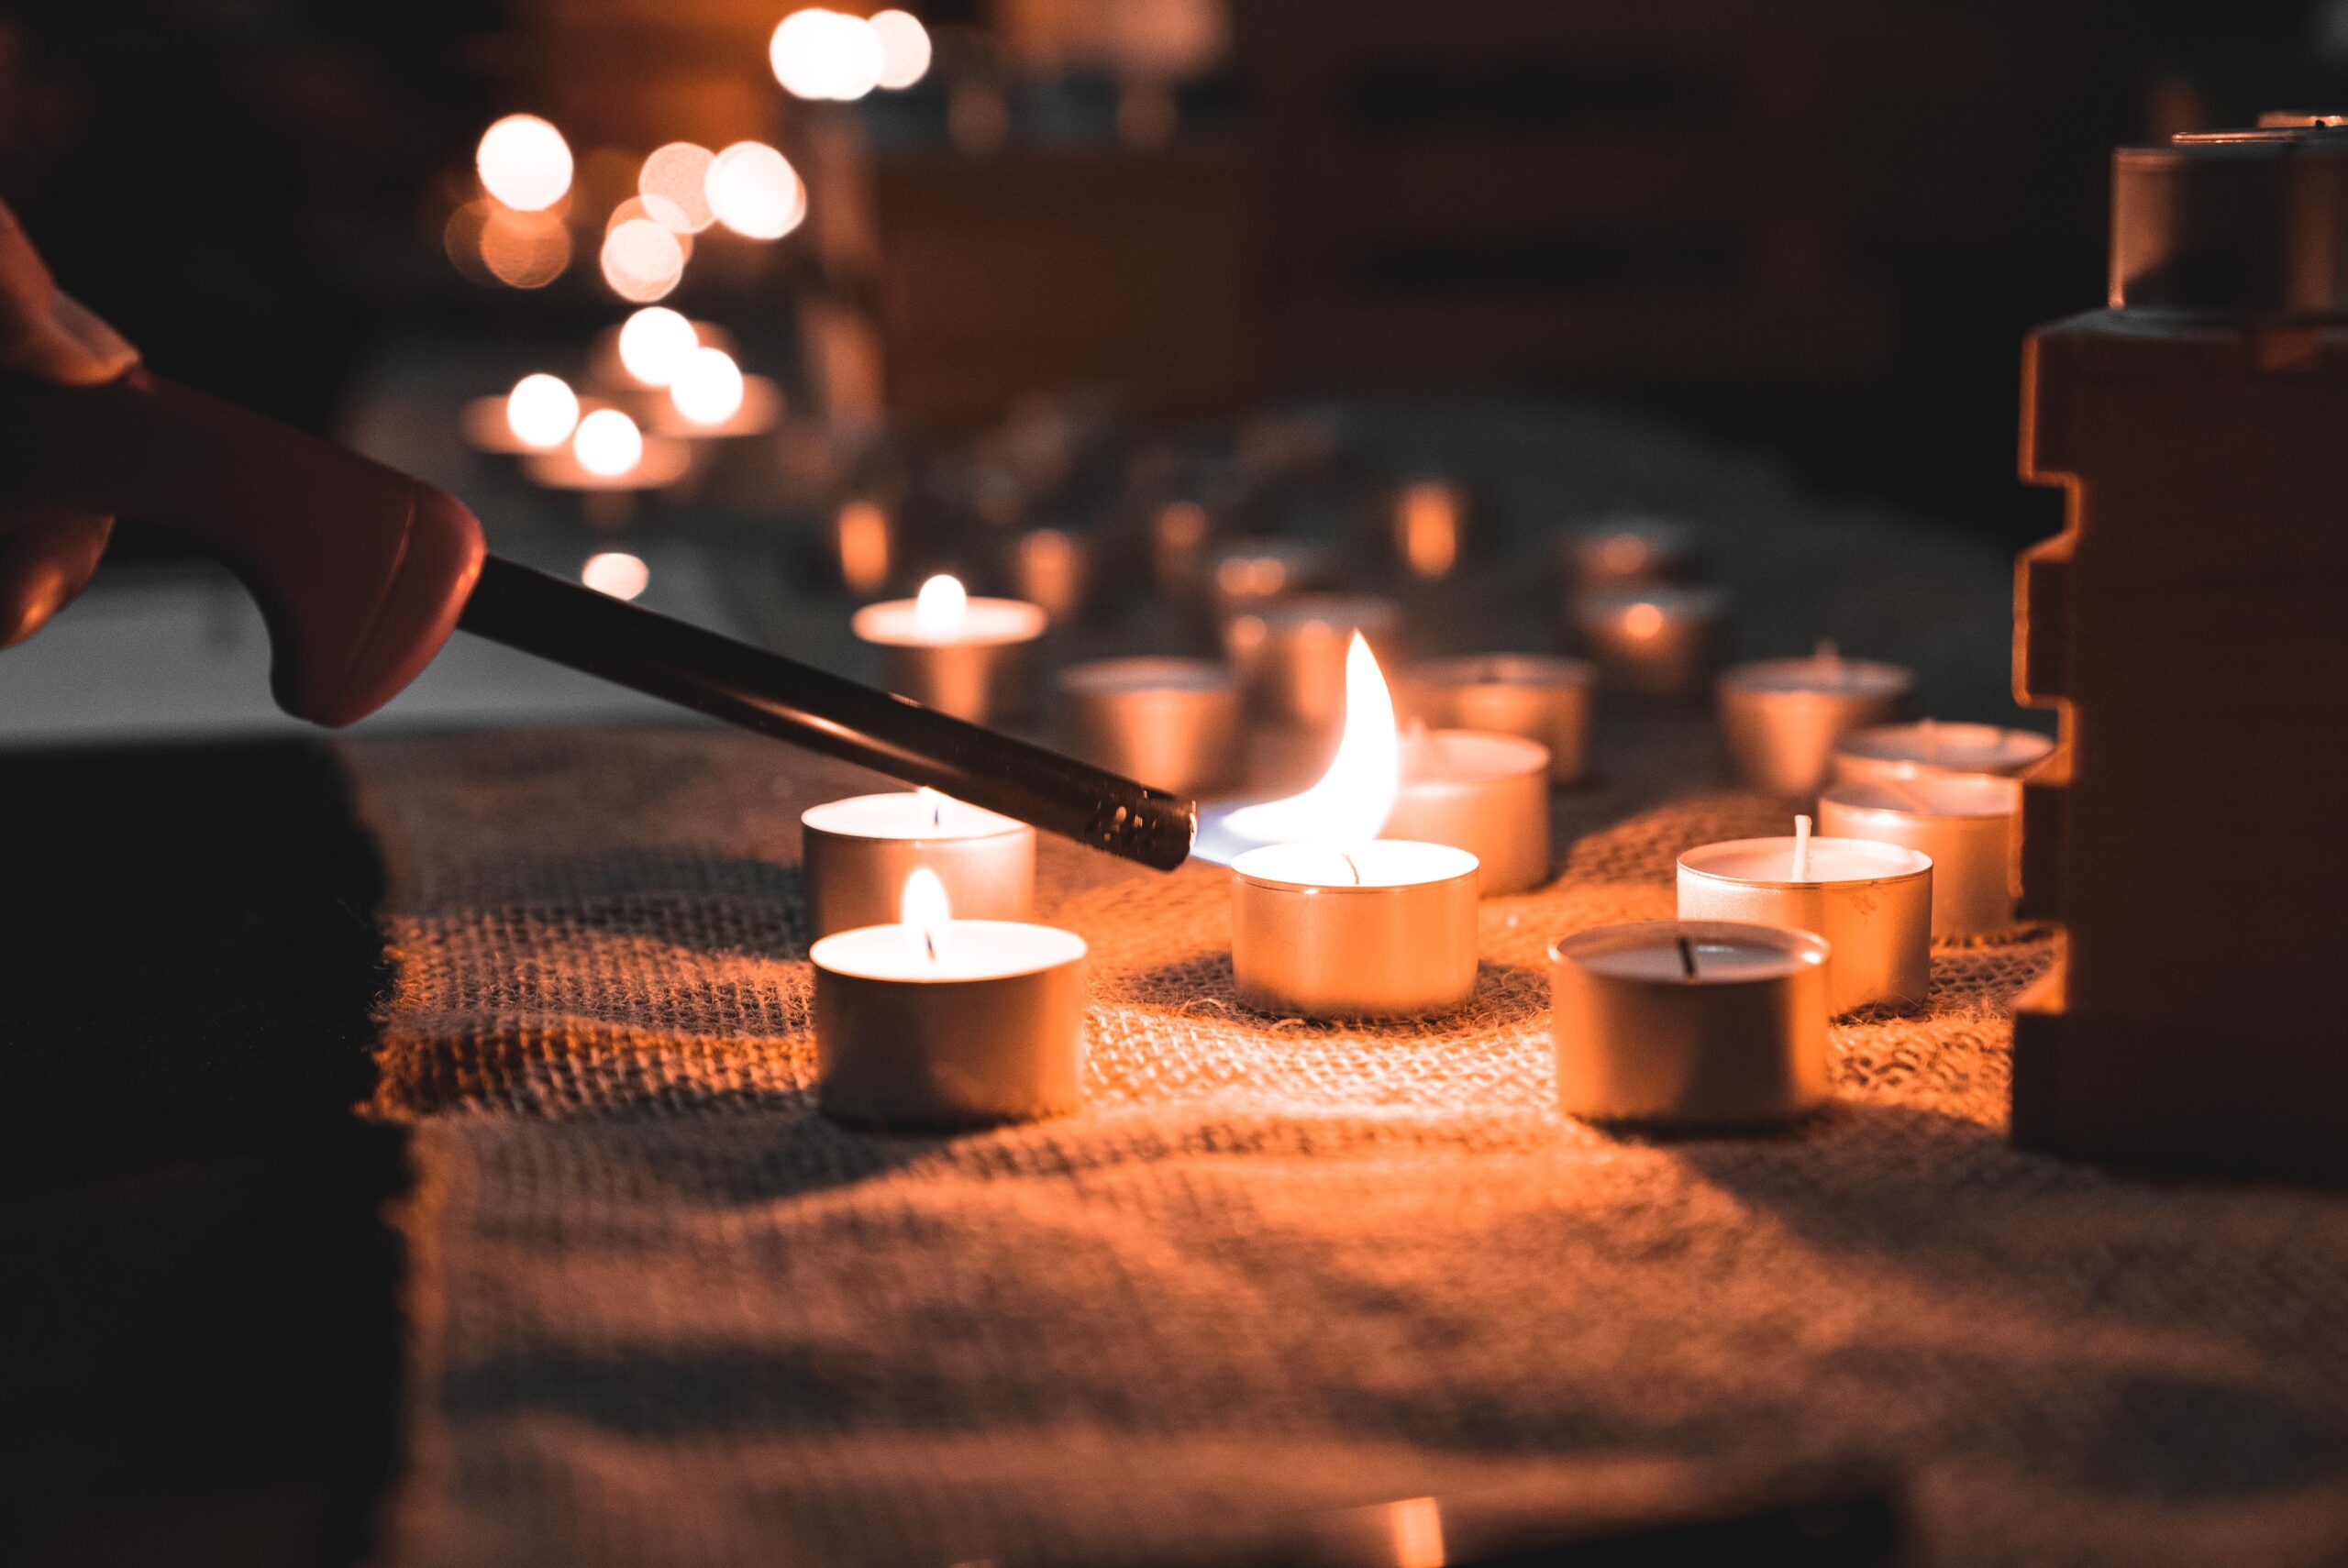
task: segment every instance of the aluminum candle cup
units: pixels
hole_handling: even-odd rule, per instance
[[[1814,657],[1766,660],[1736,666],[1720,677],[1718,695],[1723,738],[1733,775],[1747,788],[1783,797],[1814,797],[1827,778],[1835,743],[1844,733],[1897,717],[1909,700],[1913,683],[1911,672],[1895,665],[1822,655]]]
[[[1087,601],[1091,577],[1091,547],[1085,539],[1054,528],[1036,528],[1024,533],[1013,541],[1006,562],[1011,587],[1020,600],[1037,604],[1053,623],[1066,623],[1080,613]]]
[[[1314,541],[1276,538],[1236,540],[1212,552],[1205,581],[1211,607],[1221,621],[1296,593],[1325,590],[1336,579],[1337,557],[1328,546]]]
[[[1431,728],[1468,730],[1514,735],[1541,744],[1550,751],[1549,776],[1552,785],[1578,783],[1585,770],[1590,692],[1596,671],[1587,661],[1539,655],[1493,654],[1422,662],[1407,670],[1401,691],[1408,713]]]
[[[885,601],[858,610],[851,624],[857,637],[880,648],[883,665],[882,684],[890,690],[958,717],[983,724],[1024,708],[1033,644],[1045,632],[1048,618],[1036,605],[1008,599],[969,598],[965,613],[949,631],[938,632],[922,624],[914,600]]]
[[[896,922],[903,888],[915,868],[927,867],[940,879],[952,909],[977,921],[1021,921],[1033,911],[1036,831],[1027,824],[930,791],[903,791],[847,798],[810,808],[803,813],[803,864],[811,938]]]
[[[947,1131],[1054,1116],[1075,1110],[1080,1102],[1087,946],[1075,933],[1036,924],[952,919],[929,930],[935,952],[916,927],[895,923],[841,932],[814,943],[814,1020],[819,1063],[818,1101],[825,1113],[853,1124],[891,1130]]]
[[[1744,922],[1817,933],[1829,943],[1828,1008],[1834,1016],[1877,1002],[1902,1008],[1920,1004],[1929,990],[1933,865],[1928,856],[1902,846],[1855,839],[1815,837],[1810,840],[1808,877],[1797,880],[1791,872],[1796,839],[1787,836],[1722,842],[1689,851],[1678,859],[1678,911],[1679,920]]]
[[[1746,923],[1711,922],[1654,922],[1594,929],[1564,938],[1551,946],[1552,1023],[1559,1107],[1567,1116],[1691,1129],[1788,1121],[1816,1109],[1830,1097],[1827,1038],[1827,942],[1814,934]]]
[[[1598,662],[1603,682],[1615,690],[1649,697],[1692,697],[1703,691],[1718,661],[1724,635],[1724,599],[1719,591],[1706,588],[1659,585],[1635,590],[1610,590],[1575,595],[1569,610],[1578,646]]]
[[[1401,745],[1400,786],[1381,837],[1455,846],[1474,854],[1480,867],[1480,892],[1486,896],[1517,893],[1544,884],[1549,876],[1548,750],[1538,743],[1516,736],[1449,730],[1407,734]]]
[[[1940,940],[2002,932],[2013,922],[2018,876],[2021,786],[2017,780],[1988,776],[1922,775],[1902,781],[1860,781],[1833,785],[1821,800],[1819,818],[1822,834],[1899,845],[1923,853],[1932,859],[1932,934]]]
[[[1475,990],[1479,866],[1472,854],[1448,846],[1383,840],[1343,848],[1328,845],[1282,845],[1247,850],[1234,861],[1233,962],[1239,998],[1246,1005],[1267,1012],[1313,1019],[1396,1018],[1442,1014],[1465,1003]]]
[[[1224,667],[1203,660],[1133,657],[1070,666],[1058,677],[1063,736],[1068,751],[1113,772],[1180,794],[1196,797],[1229,781],[1236,773],[1241,751],[1243,707],[1238,682]]]
[[[1671,521],[1617,517],[1575,533],[1567,539],[1563,554],[1568,580],[1578,591],[1631,589],[1688,578],[1697,567],[1693,533],[1684,525]]]
[[[1334,725],[1344,717],[1346,660],[1352,636],[1358,630],[1382,662],[1392,663],[1401,623],[1401,610],[1392,601],[1367,596],[1313,594],[1267,603],[1230,619],[1224,631],[1226,655],[1259,710],[1276,719],[1308,726]]]
[[[2044,734],[1975,723],[1954,723],[1925,720],[1911,723],[1886,725],[1855,731],[1838,738],[1833,762],[1833,778],[1838,781],[1899,779],[1924,774],[1985,774],[2012,778],[2022,776],[2051,754],[2056,743]]]

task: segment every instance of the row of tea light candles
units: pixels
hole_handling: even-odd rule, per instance
[[[1828,747],[1851,799],[1828,791],[1829,834],[1812,838],[1808,815],[1791,838],[1735,841],[1690,850],[1678,862],[1678,921],[1608,928],[1564,938],[1550,950],[1560,1105],[1581,1116],[1694,1125],[1764,1121],[1801,1114],[1825,1097],[1825,1020],[1871,1004],[1915,1005],[1928,986],[1937,858],[1945,857],[1969,898],[2008,886],[2004,847],[2011,824],[1951,792],[2012,790],[2011,777],[1942,771],[1953,763],[2013,774],[2043,755],[2032,737],[1976,726],[1872,727]],[[1035,889],[1033,829],[925,792],[863,797],[814,808],[803,816],[823,1105],[846,1121],[906,1128],[980,1124],[1073,1110],[1080,1079],[1085,944],[1070,933],[1026,923]],[[1547,874],[1547,755],[1537,740],[1475,732],[1403,734],[1367,641],[1353,635],[1345,658],[1345,729],[1328,774],[1289,800],[1209,812],[1201,846],[1233,866],[1233,969],[1241,1001],[1262,1011],[1319,1020],[1438,1015],[1464,1005],[1476,985],[1478,899],[1534,885]],[[1888,841],[1921,833],[1941,853]],[[1996,835],[1975,832],[1976,820],[2005,823]]]

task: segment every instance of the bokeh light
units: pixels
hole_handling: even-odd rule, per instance
[[[580,403],[574,392],[560,377],[541,372],[523,376],[508,392],[505,410],[508,426],[516,440],[534,449],[548,450],[558,447],[570,436],[580,418]]]
[[[720,425],[738,413],[745,396],[745,379],[733,357],[720,348],[705,347],[692,350],[676,371],[670,386],[670,398],[679,414],[690,423],[703,426]]]
[[[515,288],[532,289],[547,286],[563,274],[571,259],[571,243],[567,226],[558,215],[548,212],[521,212],[493,204],[486,212],[479,240],[481,260],[496,280]]]
[[[573,173],[573,157],[565,138],[552,124],[536,116],[516,114],[497,120],[483,134],[477,147],[476,167],[483,188],[496,200],[517,212],[538,212],[554,205],[570,189]]]
[[[740,142],[728,147],[717,155],[709,169],[705,188],[708,201],[717,221],[735,232],[752,238],[776,239],[794,229],[806,215],[804,186],[786,159],[773,148],[759,142]]]
[[[706,192],[708,172],[716,156],[709,149],[691,142],[674,142],[658,149],[647,158],[638,175],[638,192],[654,219],[681,232],[697,234],[714,220]]]
[[[639,557],[625,551],[609,551],[592,555],[582,565],[581,579],[585,586],[620,600],[632,600],[639,596],[649,584],[649,566]]]
[[[687,318],[674,309],[654,305],[637,310],[624,322],[617,337],[617,352],[626,373],[646,386],[668,386],[699,346],[697,331]]]
[[[770,39],[770,63],[777,79],[786,90],[802,99],[847,101],[862,98],[880,83],[886,63],[882,38],[861,17],[814,6],[793,13],[783,19]]]
[[[881,88],[899,89],[916,83],[926,73],[932,60],[932,43],[926,28],[916,17],[903,10],[891,8],[879,12],[868,23],[881,48],[882,62],[878,83]]]
[[[601,268],[606,282],[623,299],[645,304],[663,297],[673,290],[682,276],[686,255],[678,235],[648,216],[631,216],[615,224],[604,237],[601,253]]]
[[[642,458],[644,447],[643,436],[634,419],[620,410],[605,408],[592,412],[580,421],[572,438],[572,451],[581,468],[597,476],[614,479],[633,469]]]

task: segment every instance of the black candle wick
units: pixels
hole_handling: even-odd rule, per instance
[[[1677,937],[1676,942],[1685,978],[1693,981],[1699,977],[1694,949],[1689,937],[1683,934]]]

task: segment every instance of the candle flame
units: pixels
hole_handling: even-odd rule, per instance
[[[623,366],[629,375],[647,386],[669,386],[699,347],[698,332],[689,319],[671,308],[655,305],[637,310],[624,323],[617,337],[617,350]]]
[[[937,958],[937,940],[941,928],[951,921],[950,902],[943,882],[929,867],[916,867],[907,878],[901,895],[901,923],[907,927],[916,944],[932,962]]]
[[[476,168],[483,189],[504,206],[521,212],[537,212],[550,207],[570,191],[574,171],[573,158],[566,140],[554,125],[536,116],[518,114],[504,116],[486,129],[476,147]]]
[[[568,440],[578,423],[581,411],[578,398],[570,387],[558,376],[541,372],[524,376],[509,392],[504,409],[508,425],[515,438],[534,449],[549,450]]]
[[[740,411],[745,396],[745,381],[737,363],[722,348],[700,347],[686,356],[670,383],[670,395],[678,413],[690,423],[703,427],[721,425]]]
[[[615,478],[636,468],[644,455],[644,443],[638,425],[625,413],[615,409],[599,409],[581,419],[571,437],[574,454],[581,466],[589,472],[604,478]]]
[[[1229,818],[1233,831],[1258,843],[1295,842],[1307,839],[1348,844],[1375,840],[1391,810],[1399,786],[1401,744],[1390,691],[1366,639],[1356,631],[1348,649],[1346,671],[1346,719],[1336,755],[1322,778],[1299,795],[1239,810]]]
[[[938,642],[949,641],[960,634],[968,615],[968,595],[962,584],[952,575],[941,574],[926,579],[917,592],[914,615],[916,630],[925,640]]]
[[[1627,633],[1634,637],[1645,639],[1653,637],[1662,631],[1665,618],[1661,607],[1651,602],[1641,602],[1630,606],[1624,614],[1623,625]]]
[[[1440,1505],[1437,1498],[1430,1496],[1401,1500],[1387,1505],[1396,1568],[1442,1568],[1447,1562]]]
[[[859,594],[878,593],[886,582],[892,568],[889,514],[879,503],[867,498],[847,502],[837,516],[837,543],[843,579],[849,590]]]
[[[1441,481],[1420,481],[1405,487],[1397,501],[1396,525],[1401,553],[1409,570],[1422,580],[1434,580],[1448,576],[1457,563],[1462,521],[1458,492]]]

